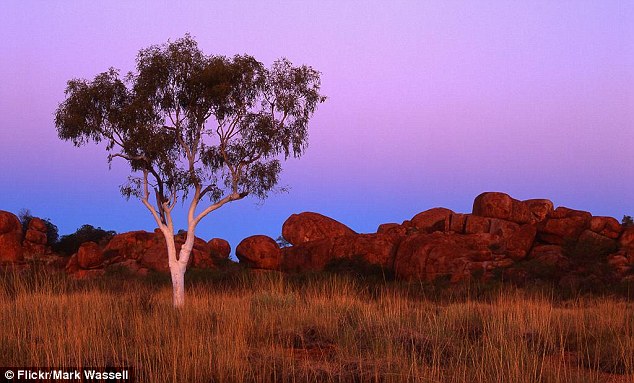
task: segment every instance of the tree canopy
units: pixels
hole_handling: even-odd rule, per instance
[[[109,162],[118,157],[127,160],[134,174],[121,189],[123,195],[140,197],[149,209],[150,189],[154,189],[157,210],[153,212],[157,221],[167,224],[166,210],[171,210],[178,199],[186,198],[193,190],[195,202],[207,196],[214,203],[194,218],[195,223],[210,211],[227,202],[239,199],[249,194],[263,198],[276,186],[281,169],[280,159],[301,156],[307,145],[307,125],[318,104],[326,99],[320,92],[320,73],[307,65],[293,66],[287,59],[278,59],[269,69],[250,55],[237,55],[233,57],[205,55],[191,36],[187,35],[181,39],[141,50],[136,58],[136,71],[122,76],[118,70],[112,68],[91,80],[75,79],[68,81],[65,101],[60,104],[55,114],[55,123],[59,137],[78,146],[91,142],[105,142]]]

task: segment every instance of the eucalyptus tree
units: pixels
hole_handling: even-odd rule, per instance
[[[205,216],[228,203],[242,199],[249,195],[264,198],[276,187],[281,169],[281,161],[302,155],[307,145],[307,127],[318,105],[327,99],[320,93],[320,73],[309,66],[293,66],[287,59],[279,59],[268,68],[251,56],[243,55],[228,57],[204,54],[190,35],[177,40],[140,50],[136,59],[136,71],[121,77],[119,71],[112,68],[91,80],[75,79],[68,81],[64,99],[55,112],[55,124],[59,138],[80,146],[90,142],[105,143],[109,163],[115,159],[127,162],[132,173],[120,190],[126,198],[137,197],[150,212],[166,240],[168,261],[173,285],[173,305],[179,307],[184,305],[184,276],[194,242],[196,227]],[[187,233],[185,242],[177,253],[174,238],[173,211],[179,200],[187,204]]]

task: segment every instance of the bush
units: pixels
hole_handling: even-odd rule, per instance
[[[115,231],[106,231],[99,227],[95,228],[91,225],[85,224],[78,229],[75,233],[62,236],[57,244],[52,248],[58,253],[69,256],[77,252],[82,243],[91,241],[97,243],[101,246],[105,246],[107,243],[116,233]]]

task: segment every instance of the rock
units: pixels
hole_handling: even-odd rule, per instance
[[[619,246],[623,248],[634,250],[634,226],[624,229],[619,239]]]
[[[47,234],[40,231],[29,229],[26,233],[25,237],[25,241],[35,244],[45,245],[47,242]]]
[[[154,241],[150,242],[148,247],[144,249],[144,250],[138,258],[129,258],[132,259],[136,259],[141,266],[162,273],[169,273],[169,261],[166,244],[163,235],[157,236],[157,237]],[[190,262],[192,262],[194,257],[190,254]]]
[[[164,273],[169,272],[169,261],[167,252],[167,248],[164,236],[160,230],[156,230],[155,232],[151,233],[144,231],[137,231],[118,234],[113,237],[104,249],[104,257],[108,259],[115,259],[119,261],[127,259],[133,259],[138,261],[141,266],[156,271]],[[203,240],[199,238],[195,238],[188,265],[198,268],[213,268],[215,267],[211,254],[211,247]],[[179,234],[174,237],[174,241],[177,255],[178,255],[182,246],[186,240],[186,234]]]
[[[523,201],[523,202],[528,209],[532,215],[532,222],[537,223],[542,221],[554,210],[554,206],[551,200],[544,199],[531,199]]]
[[[430,233],[436,231],[445,231],[449,230],[449,217],[454,212],[448,209],[437,207],[438,208],[433,208],[417,214],[410,221],[412,225],[422,231]]]
[[[0,235],[5,233],[22,232],[22,226],[17,216],[9,212],[0,210]]]
[[[530,223],[534,222],[534,220],[532,212],[527,205],[523,202],[518,200],[512,199],[512,210],[508,220],[519,224],[523,224]]]
[[[508,194],[496,192],[484,192],[476,197],[473,204],[472,214],[475,216],[487,217],[492,218],[497,218],[507,220],[510,218],[513,210],[513,199]]]
[[[563,255],[563,249],[561,246],[553,245],[536,245],[530,252],[528,258],[533,259],[545,265],[559,268],[563,270],[570,268],[570,260]]]
[[[560,206],[550,213],[549,218],[559,219],[566,218],[571,218],[576,217],[581,219],[587,222],[589,222],[592,216],[589,212],[578,210],[571,209],[566,207]]]
[[[617,242],[614,240],[586,229],[579,237],[576,245],[576,249],[575,253],[583,252],[588,256],[596,256],[597,260],[601,260],[604,256],[617,251]]]
[[[228,241],[220,238],[214,238],[207,242],[208,247],[209,246],[212,258],[217,259],[228,259],[230,255],[231,251],[231,247]]]
[[[94,242],[84,242],[79,248],[77,252],[77,260],[78,264],[81,269],[92,269],[101,266],[104,260],[103,253],[98,244]]]
[[[449,231],[461,234],[465,233],[466,218],[471,215],[465,214],[459,214],[453,213],[455,214],[451,214],[450,218]]]
[[[487,217],[484,217],[476,215],[466,215],[466,219],[464,229],[464,233],[467,234],[485,233],[489,233],[491,225],[491,219]]]
[[[68,260],[68,261],[65,267],[65,270],[67,274],[73,274],[80,270],[79,263],[78,264],[77,254],[73,254]]]
[[[236,248],[236,255],[240,262],[254,268],[258,268],[276,270],[280,268],[282,260],[282,253],[277,242],[268,236],[262,235],[255,235],[243,239]]]
[[[520,229],[520,225],[514,222],[498,219],[492,218],[494,219],[490,219],[489,231],[487,231],[491,234],[498,235],[503,238],[507,238]]]
[[[385,233],[393,230],[397,230],[397,229],[402,227],[400,224],[396,223],[385,223],[379,225],[376,232],[380,234],[381,233]]]
[[[630,261],[624,254],[620,253],[610,255],[607,259],[608,263],[612,268],[618,276],[622,277],[629,273],[632,269],[632,265]]]
[[[151,233],[144,231],[133,231],[115,235],[108,243],[104,249],[104,256],[107,258],[119,257],[127,259],[140,259],[143,254],[151,247],[154,246],[159,237],[156,236],[155,233]],[[162,233],[161,233],[158,235],[162,237]]]
[[[520,224],[536,223],[542,221],[553,209],[553,205],[551,201],[543,199],[533,199],[525,201],[520,201],[515,199],[504,193],[494,192],[484,192],[475,198],[472,213],[474,215],[492,218],[496,218]]]
[[[450,276],[455,275],[455,279],[463,278],[471,262],[484,262],[493,260],[493,255],[489,247],[493,236],[489,234],[482,234],[464,235],[435,232],[431,234],[416,234],[406,237],[400,245],[396,253],[394,264],[394,270],[397,277],[405,279],[421,279],[430,281],[442,276]]]
[[[578,215],[573,215],[563,218],[549,218],[542,222],[538,226],[538,236],[540,240],[546,243],[560,245],[564,244],[567,241],[576,241],[587,226],[589,221],[589,217],[585,217]]]
[[[281,270],[289,272],[298,272],[319,271],[323,270],[328,263],[332,260],[331,252],[335,239],[333,238],[326,238],[302,243],[301,244],[282,249],[283,256],[282,257]]]
[[[216,267],[212,255],[212,249],[209,244],[200,238],[194,236],[194,241],[188,264],[188,266],[203,269],[212,269]],[[186,232],[175,236],[176,251],[178,255],[186,240]],[[161,242],[166,250],[166,246],[164,236],[160,233]],[[165,250],[165,257],[167,257],[167,253]]]
[[[28,229],[45,233],[49,230],[48,229],[45,222],[41,219],[36,217],[34,217],[29,221],[28,225]]]
[[[503,235],[502,234],[503,240],[502,248],[504,253],[510,258],[516,262],[525,258],[531,249],[535,240],[537,232],[536,225],[524,225],[515,230]]]
[[[24,260],[23,252],[23,248],[21,244],[21,233],[6,233],[1,235],[0,236],[0,262],[20,262]]]
[[[22,227],[18,218],[10,212],[0,211],[0,262],[20,262],[24,260],[22,243]]]
[[[615,218],[609,217],[601,217],[597,216],[590,219],[589,227],[591,231],[609,238],[612,239],[618,239],[622,231],[621,225]]]
[[[284,223],[282,229],[282,235],[287,241],[293,245],[297,245],[302,243],[325,238],[332,238],[336,237],[356,234],[354,231],[345,225],[333,219],[314,212],[303,212],[303,213],[291,215]]]
[[[353,236],[340,237],[333,239],[333,244],[329,254],[331,259],[360,257],[369,264],[391,269],[398,242],[398,237],[391,236],[388,234],[360,234]]]

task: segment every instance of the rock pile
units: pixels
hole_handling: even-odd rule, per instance
[[[46,223],[40,218],[32,217],[28,223],[28,228],[25,234],[24,240],[22,244],[26,254],[32,257],[35,257],[43,255],[47,253],[47,229]]]
[[[165,273],[169,272],[167,249],[164,236],[157,228],[154,232],[136,231],[118,234],[113,237],[102,250],[95,242],[87,242],[81,245],[77,253],[71,256],[66,266],[66,272],[77,278],[85,278],[102,275],[109,269],[122,268],[133,274],[146,275],[150,270]],[[202,269],[214,269],[219,261],[228,259],[231,249],[228,242],[219,238],[214,238],[208,242],[196,237],[193,246],[189,261],[189,266]],[[186,241],[186,234],[179,234],[174,237],[177,254]]]
[[[562,207],[555,208],[552,202],[545,199],[517,200],[504,193],[488,192],[475,197],[471,214],[456,213],[446,208],[434,208],[420,213],[402,223],[387,223],[379,226],[375,234],[358,234],[343,224],[317,213],[309,212],[291,215],[282,228],[283,237],[293,246],[281,248],[268,236],[247,237],[237,248],[238,258],[250,267],[294,272],[323,270],[332,260],[360,257],[369,264],[379,266],[393,273],[397,278],[431,280],[441,277],[456,281],[477,277],[487,278],[496,274],[514,278],[522,275],[527,265],[556,269],[562,276],[580,273],[599,263],[609,265],[616,276],[622,278],[632,273],[634,264],[634,228],[624,229],[616,219],[609,217],[594,217],[588,212]]]

